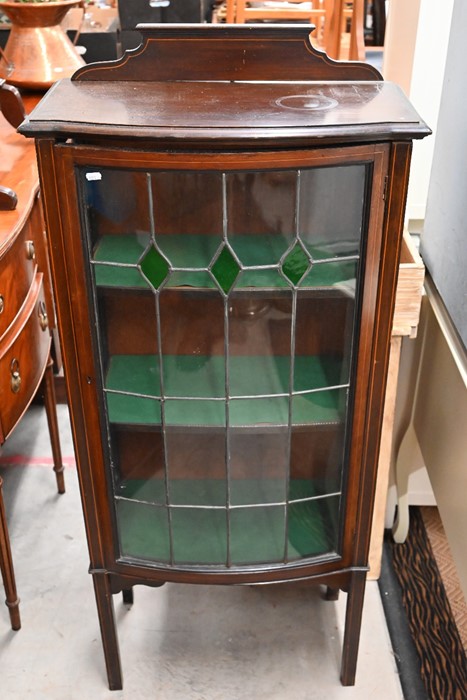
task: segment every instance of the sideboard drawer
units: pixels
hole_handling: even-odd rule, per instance
[[[0,350],[0,444],[4,442],[29,405],[36,392],[44,373],[49,354],[51,340],[45,308],[43,284],[43,275],[40,273],[35,276],[21,314],[2,339]]]
[[[16,317],[28,294],[37,268],[34,243],[30,220],[28,219],[10,247],[1,258],[0,265],[0,337],[2,336]]]

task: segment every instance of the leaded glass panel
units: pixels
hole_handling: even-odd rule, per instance
[[[352,403],[352,351],[358,305],[368,165],[359,165],[259,171],[82,169],[80,175],[97,324],[109,461],[115,496],[115,512],[122,556],[177,566],[229,566],[280,565],[339,552],[342,483],[346,468],[346,443]]]

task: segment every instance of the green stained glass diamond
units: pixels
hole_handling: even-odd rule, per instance
[[[140,266],[143,274],[155,289],[158,289],[161,284],[167,276],[169,272],[169,266],[166,260],[156,248],[153,245],[148,251],[142,260]]]
[[[211,269],[212,274],[222,289],[227,294],[237,278],[240,268],[237,262],[226,245],[222,250]]]
[[[308,269],[310,262],[309,258],[299,243],[296,243],[285,258],[282,264],[282,270],[285,276],[296,286]]]

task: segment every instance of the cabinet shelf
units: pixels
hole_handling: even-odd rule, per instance
[[[312,481],[296,480],[290,487],[295,499],[307,499],[286,503],[259,504],[246,507],[200,507],[195,505],[203,500],[202,492],[223,491],[225,500],[225,482],[185,480],[176,487],[178,500],[187,505],[166,507],[139,499],[157,494],[148,492],[154,485],[128,480],[121,491],[126,496],[117,498],[117,515],[123,556],[158,561],[169,561],[172,548],[174,564],[185,563],[216,565],[239,564],[290,561],[334,552],[336,547],[336,522],[339,504],[339,493],[316,498]],[[258,497],[268,484],[246,479],[243,486],[247,491],[256,490]],[[136,493],[138,500],[132,500],[131,495]]]
[[[222,243],[222,237],[211,235],[166,235],[157,237],[157,245],[169,263],[161,262],[162,266],[166,265],[170,273],[164,283],[165,288],[191,287],[218,290],[216,283],[208,271]],[[150,248],[149,234],[123,234],[119,235],[107,235],[100,238],[94,252],[93,262],[97,287],[109,287],[150,289],[151,286],[138,267]],[[256,288],[267,289],[287,289],[291,286],[279,270],[281,258],[291,243],[279,235],[237,235],[228,240],[243,267],[235,282],[235,290]],[[298,285],[302,288],[341,288],[348,293],[354,294],[354,285],[358,258],[354,256],[340,258],[321,248],[307,245],[311,267],[304,275]]]
[[[163,357],[164,375],[164,419],[167,426],[192,426],[225,427],[227,420],[225,394],[225,362],[223,357],[169,355]],[[231,356],[229,360],[229,375],[230,397],[228,404],[228,423],[233,427],[287,426],[289,422],[289,394],[290,358],[286,356]],[[159,357],[146,355],[116,355],[110,359],[105,386],[109,419],[111,423],[118,423],[158,425],[162,424]],[[348,380],[342,378],[342,360],[331,357],[296,357],[294,363],[294,392],[292,396],[291,416],[293,426],[338,422],[342,419]]]
[[[285,505],[285,499],[286,484],[288,488],[288,503],[307,501],[340,495],[336,492],[328,493],[324,479],[303,479],[291,478],[287,485],[285,479],[267,477],[259,479],[249,478],[238,479],[230,478],[230,503],[233,508],[246,506],[255,507],[259,504]],[[188,507],[192,506],[219,507],[225,506],[227,495],[227,481],[223,478],[170,478],[169,492],[170,505]],[[130,478],[121,480],[117,490],[118,497],[151,505],[165,505],[167,500],[165,478],[140,479]]]

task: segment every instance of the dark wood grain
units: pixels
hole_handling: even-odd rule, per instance
[[[101,83],[63,80],[53,88],[20,128],[21,133],[35,136],[53,133],[64,138],[78,134],[80,138],[101,136],[137,139],[167,139],[190,142],[225,140],[238,148],[243,142],[254,139],[276,144],[281,141],[291,143],[306,138],[308,144],[326,141],[336,143],[344,137],[350,141],[372,142],[393,137],[421,138],[427,134],[427,127],[406,100],[398,85],[380,82],[290,83],[285,82],[248,84],[243,83],[170,82],[110,82],[104,94]],[[317,104],[318,108],[294,108],[295,103],[302,104]]]
[[[143,38],[141,47],[126,53],[120,60],[78,69],[72,79],[77,81],[92,80],[144,81],[199,80],[203,81],[276,80],[381,80],[381,74],[370,64],[334,61],[313,46],[310,40],[311,27],[297,25],[259,24],[228,26],[218,24],[204,25],[161,25],[139,24],[138,29]],[[184,42],[180,52],[180,41]]]

